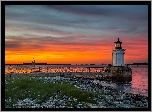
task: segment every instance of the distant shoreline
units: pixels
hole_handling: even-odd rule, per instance
[[[108,64],[48,64],[48,63],[35,63],[35,65],[108,65]],[[125,64],[125,65],[137,65],[138,66],[138,65],[148,65],[148,63],[132,63],[132,64]],[[22,64],[5,64],[5,65],[32,65],[32,63],[22,63]],[[110,64],[109,65],[110,65]]]
[[[72,65],[70,64],[53,64],[41,63],[35,63],[35,65]],[[32,65],[32,63],[26,63],[24,64],[4,64],[7,65]]]

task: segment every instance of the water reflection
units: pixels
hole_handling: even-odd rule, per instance
[[[123,84],[118,86],[118,89],[122,91],[131,93],[135,94],[139,94],[143,95],[148,96],[148,71],[147,73],[148,69],[149,68],[144,68],[138,67],[140,68],[135,67],[137,68],[132,68],[132,74],[133,72],[132,77],[132,82],[129,84]]]
[[[148,69],[149,68],[143,67],[145,68],[139,67],[138,68],[136,67],[134,68],[132,68],[132,80],[131,82],[123,83],[114,83],[110,81],[111,82],[103,81],[99,81],[95,80],[94,82],[96,82],[102,84],[104,86],[108,86],[113,87],[113,88],[123,92],[131,93],[136,94],[140,94],[146,96],[148,96],[148,71],[147,73]]]

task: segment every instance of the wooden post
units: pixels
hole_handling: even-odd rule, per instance
[[[47,74],[48,72],[48,66],[47,68]]]

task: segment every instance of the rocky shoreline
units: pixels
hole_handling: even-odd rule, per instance
[[[94,82],[94,81],[89,79],[75,78],[68,78],[57,76],[53,77],[36,77],[38,78],[43,82],[54,82],[54,83],[58,82],[63,83],[63,82],[67,82],[74,85],[75,87],[80,88],[86,91],[92,92],[96,93],[95,92],[99,91],[103,92],[103,94],[95,96],[94,99],[95,100],[97,101],[97,104],[95,104],[84,102],[77,102],[77,99],[70,96],[64,95],[62,98],[58,93],[54,93],[54,95],[49,97],[47,101],[46,101],[41,104],[37,104],[37,100],[35,99],[27,98],[23,100],[18,100],[16,104],[13,104],[13,109],[14,108],[148,108],[148,97],[139,95],[140,94],[134,94],[122,92],[115,89],[109,86],[107,87],[103,86],[99,83]],[[5,107],[8,108],[12,108],[12,107]],[[11,97],[10,100],[7,102],[11,101]],[[72,102],[74,103],[69,103]]]

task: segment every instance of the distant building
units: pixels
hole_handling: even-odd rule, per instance
[[[35,61],[36,60],[32,61],[32,66],[35,66]],[[33,59],[34,59],[34,58],[33,57]]]
[[[89,64],[92,65],[96,65],[94,64]]]
[[[47,65],[47,63],[35,63],[35,65]],[[23,63],[23,65],[33,65],[33,63]]]

